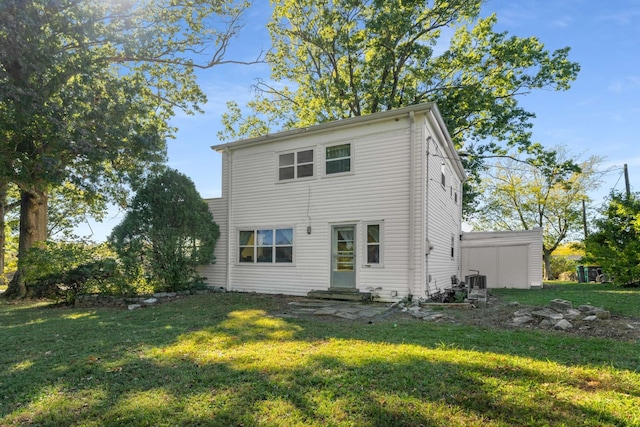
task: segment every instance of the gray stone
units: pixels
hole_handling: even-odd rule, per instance
[[[509,302],[508,306],[515,307],[519,306],[520,304],[520,303],[516,301],[511,301],[513,302]]]
[[[322,308],[313,312],[314,315],[334,315],[338,310],[337,308],[331,307],[324,307],[326,308]]]
[[[155,304],[158,300],[155,298],[149,298],[142,301],[145,304],[150,305]]]
[[[611,318],[611,315],[609,311],[604,310],[600,310],[596,312],[596,317],[600,320],[607,320]]]
[[[562,319],[554,325],[554,329],[561,330],[567,330],[573,328],[573,326],[570,322],[565,319]]]
[[[545,319],[540,322],[539,327],[544,328],[550,328],[554,326],[555,324],[555,322],[549,319]]]
[[[513,314],[515,318],[516,317],[529,316],[531,315],[531,310],[529,309],[520,309],[522,310],[518,310]]]
[[[550,308],[554,310],[561,311],[563,311],[568,310],[573,308],[571,301],[560,299],[555,299],[550,301]]]
[[[586,317],[582,320],[585,321],[587,321],[588,322],[597,320],[597,316],[595,315],[590,315]]]
[[[524,315],[516,317],[513,319],[513,323],[517,325],[521,325],[530,323],[534,321],[534,318],[528,315]]]
[[[571,320],[573,320],[577,318],[583,314],[578,310],[573,308],[568,310],[564,313],[565,318]]]
[[[356,314],[344,312],[339,312],[335,314],[335,316],[349,320],[354,320],[358,318],[358,317]]]
[[[434,314],[426,313],[426,315],[424,318],[424,320],[429,321],[436,321],[440,320],[444,318],[444,314],[438,313]]]
[[[128,306],[128,310],[133,310],[138,309],[142,307],[142,305],[138,304],[129,304]]]
[[[530,314],[533,316],[540,319],[546,319],[560,321],[558,320],[564,319],[564,315],[560,313],[553,311],[549,309],[543,309],[541,310],[534,311]]]
[[[368,310],[363,310],[359,312],[359,315],[362,317],[367,318],[371,318],[377,316],[379,313],[380,315],[382,311],[374,309],[366,309]]]
[[[595,311],[596,308],[595,307],[591,305],[585,304],[586,305],[582,305],[578,306],[578,310],[582,312],[583,313]]]

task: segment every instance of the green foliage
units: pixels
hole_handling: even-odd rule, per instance
[[[585,241],[585,262],[600,265],[607,274],[613,278],[614,283],[622,285],[636,284],[640,282],[640,199],[638,193],[633,193],[629,196],[614,191],[610,194],[608,203],[602,209],[601,216],[595,220],[596,231],[590,234]]]
[[[261,135],[270,129],[303,127],[323,122],[373,113],[429,101],[436,101],[468,170],[474,178],[485,156],[504,155],[511,151],[527,154],[532,159],[545,155],[546,149],[530,140],[531,119],[535,116],[518,105],[518,98],[538,89],[567,90],[579,71],[579,65],[569,60],[569,47],[549,52],[536,37],[523,38],[495,32],[496,17],[479,18],[483,0],[452,0],[448,1],[402,0],[381,1],[377,0],[279,0],[273,2],[274,8],[269,28],[273,47],[266,58],[271,67],[271,82],[259,81],[256,86],[258,96],[248,104],[249,114],[244,118],[239,106],[233,102],[223,120],[226,129],[218,135],[223,139]],[[455,30],[452,38],[447,40],[450,31]],[[441,46],[449,47],[440,53]]]
[[[530,230],[539,226],[543,231],[543,253],[545,260],[545,278],[551,277],[553,269],[551,265],[552,254],[561,243],[582,230],[582,201],[589,202],[588,193],[600,186],[602,173],[597,169],[602,162],[602,158],[593,156],[575,166],[570,158],[570,154],[562,147],[557,147],[552,154],[538,158],[535,165],[518,159],[501,160],[493,164],[482,177],[481,195],[478,199],[479,206],[471,221],[475,228],[481,230]]]
[[[0,167],[0,182],[18,186],[22,193],[22,212],[18,271],[7,294],[19,296],[25,293],[22,260],[33,243],[47,239],[47,193],[68,182],[85,201],[99,202],[101,198],[123,205],[131,188],[136,189],[141,179],[166,159],[166,139],[176,131],[168,123],[178,109],[190,114],[201,111],[200,106],[206,102],[205,94],[197,84],[195,70],[208,68],[228,61],[224,57],[228,44],[242,26],[238,21],[247,4],[230,0],[142,0],[120,1],[85,0],[3,0],[0,4]],[[61,215],[56,226],[69,226]]]
[[[568,272],[575,272],[578,264],[577,260],[572,260],[564,256],[551,256],[550,269],[549,279],[553,280],[557,279],[561,273]]]
[[[98,293],[121,296],[134,294],[136,290],[126,282],[112,251],[106,244],[97,245],[81,242],[59,242],[50,241],[41,243],[30,249],[26,259],[27,268],[25,274],[25,280],[30,286],[30,292],[32,297],[61,298],[71,304],[78,294]]]
[[[196,272],[196,266],[213,262],[215,244],[219,236],[219,229],[205,203],[198,193],[193,183],[189,178],[175,170],[169,169],[157,177],[152,177],[136,194],[123,221],[112,232],[110,240],[120,255],[129,277],[134,278],[143,275],[148,278],[157,291],[173,291],[186,289],[201,281]]]

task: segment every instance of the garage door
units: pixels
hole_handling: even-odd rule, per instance
[[[529,254],[527,245],[520,246],[484,247],[462,248],[463,272],[463,276],[476,273],[470,270],[480,270],[480,275],[487,275],[487,287],[494,288],[528,288],[528,260]]]

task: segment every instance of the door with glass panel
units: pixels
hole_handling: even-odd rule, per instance
[[[331,275],[331,288],[354,289],[356,284],[355,269],[356,252],[355,251],[355,225],[332,226],[332,252]]]

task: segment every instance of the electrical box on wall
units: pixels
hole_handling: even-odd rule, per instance
[[[432,250],[433,250],[433,246],[431,246],[430,241],[427,239],[425,243],[425,255],[429,255]]]

